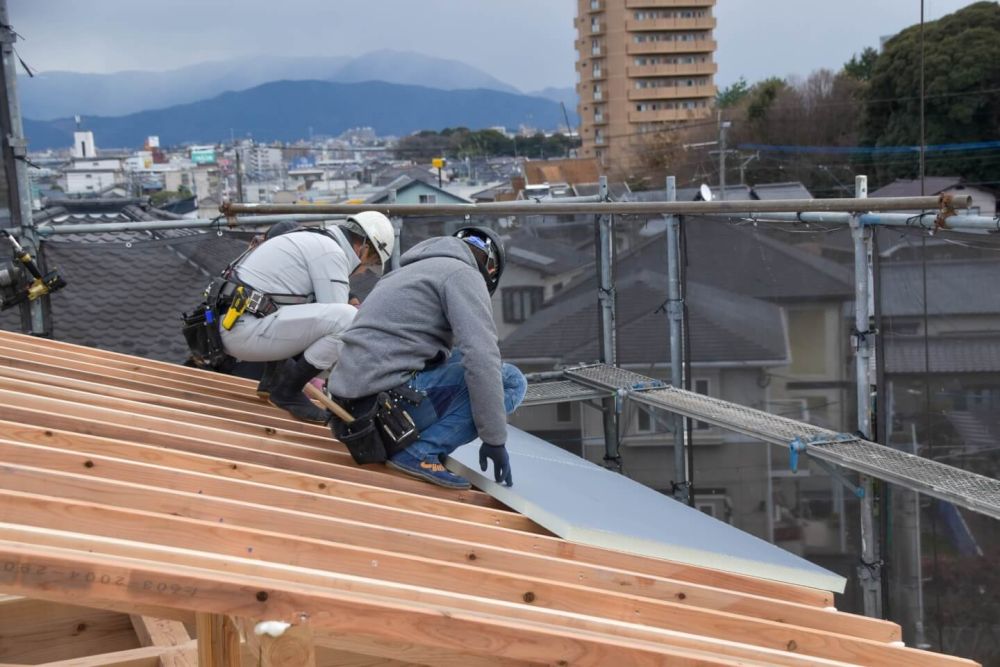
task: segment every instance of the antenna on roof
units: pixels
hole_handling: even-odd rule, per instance
[[[701,196],[704,201],[709,202],[713,201],[713,195],[711,189],[708,185],[704,183],[700,185],[699,190]]]

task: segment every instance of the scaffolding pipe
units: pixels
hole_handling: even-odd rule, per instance
[[[6,176],[6,185],[12,232],[19,234],[21,244],[27,252],[34,256],[40,270],[45,271],[46,267],[32,216],[31,193],[27,160],[27,143],[25,139],[17,88],[17,57],[14,50],[14,44],[18,36],[11,26],[6,0],[0,0],[0,50],[2,57],[2,88],[0,92],[2,127],[0,138],[2,145],[2,159]],[[44,295],[20,306],[22,327],[37,336],[49,336],[51,329],[51,319],[49,315],[49,295]]]
[[[869,303],[870,295],[871,228],[861,224],[860,215],[852,217],[851,228],[854,244],[855,282],[855,339],[857,428],[863,439],[873,440],[871,400],[872,377],[871,366],[873,348],[872,341],[875,332],[871,331]],[[870,476],[862,474],[859,478],[859,485],[864,491],[860,506],[861,564],[857,570],[862,590],[864,614],[870,617],[882,617],[881,570],[876,539],[874,516],[873,482]],[[867,196],[867,176],[856,176],[856,197],[863,198]]]
[[[613,217],[609,214],[597,216],[597,263],[599,284],[598,295],[600,325],[601,361],[606,364],[616,365],[615,316],[615,290],[613,280],[613,250],[614,244]],[[606,466],[620,472],[620,464],[618,434],[618,397],[602,398],[603,424],[605,447],[604,462]],[[608,196],[608,186],[606,176],[600,176],[599,195],[605,200]]]
[[[674,387],[683,388],[682,325],[684,304],[682,299],[680,283],[680,263],[679,216],[669,215],[666,219],[668,289],[667,314],[669,324],[671,383]],[[689,502],[689,493],[685,455],[685,438],[684,417],[677,412],[672,417],[674,448],[674,456],[675,482],[673,488],[674,499],[685,504]],[[668,202],[676,201],[676,180],[674,176],[668,176],[666,182],[666,198]]]
[[[990,232],[1000,232],[1000,216],[994,217],[962,214],[946,215],[939,213],[866,213],[860,215],[860,225],[867,226],[908,227],[929,230],[940,230],[965,231],[981,233]],[[717,216],[735,220],[744,221],[776,223],[850,225],[853,215],[846,212],[817,212],[785,213],[773,211],[764,213],[748,213],[741,215],[725,215]]]
[[[257,204],[223,203],[219,209],[225,216],[264,214],[294,214],[307,210],[313,213],[328,214],[351,214],[369,210],[381,211],[388,216],[454,216],[477,215],[481,216],[532,215],[608,215],[613,214],[636,215],[696,214],[705,215],[726,214],[749,215],[766,212],[788,212],[843,211],[848,212],[910,210],[940,210],[949,211],[970,206],[972,197],[943,194],[935,196],[862,199],[819,199],[763,201],[623,202],[564,203],[560,199],[539,201],[527,200],[474,204]]]
[[[297,214],[293,215],[278,215],[244,216],[229,219],[221,218],[197,218],[185,219],[104,223],[66,224],[39,224],[36,228],[38,235],[43,238],[55,235],[69,234],[122,232],[135,232],[165,230],[205,228],[224,230],[240,227],[269,226],[283,221],[306,222],[314,222],[331,220],[335,217],[328,214]]]

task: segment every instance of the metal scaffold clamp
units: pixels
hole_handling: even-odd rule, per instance
[[[798,437],[790,442],[790,469],[794,474],[798,469],[799,457],[800,453],[808,453],[808,448],[830,444],[836,444],[857,441],[858,437],[851,434],[842,433],[836,434],[833,438],[822,436],[811,438]],[[865,494],[864,488],[847,479],[838,469],[821,459],[813,458],[812,460],[826,472],[839,481],[853,493],[858,498],[864,498]]]

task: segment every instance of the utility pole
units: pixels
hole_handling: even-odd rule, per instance
[[[679,235],[680,217],[675,215],[666,216],[667,232],[668,299],[666,308],[669,323],[670,347],[671,385],[676,388],[683,388],[683,348],[682,333],[684,305],[680,277],[680,242]],[[674,441],[674,457],[675,479],[673,483],[673,498],[687,505],[690,500],[689,480],[687,479],[686,440],[687,431],[684,416],[674,413],[672,417]],[[676,180],[673,175],[666,178],[666,201],[676,201]]]
[[[613,227],[613,215],[598,215],[596,220],[597,262],[599,285],[598,298],[599,302],[601,358],[602,363],[616,366],[615,313],[615,291],[613,279],[614,236]],[[604,461],[605,467],[620,472],[621,468],[618,437],[618,396],[602,399],[605,452]],[[600,176],[599,189],[601,202],[608,200],[608,185],[606,176]]]
[[[241,159],[241,152],[239,147],[235,147],[235,152],[236,156],[235,161],[236,179],[237,201],[240,202],[244,202],[243,179],[243,175]]]
[[[855,278],[855,340],[857,429],[863,438],[870,440],[874,438],[872,419],[872,389],[874,385],[872,369],[874,349],[873,338],[877,332],[871,331],[870,320],[872,230],[860,224],[860,214],[853,214],[850,223],[854,244]],[[859,475],[859,485],[864,492],[860,505],[861,564],[858,568],[859,581],[862,589],[865,616],[880,618],[882,614],[881,582],[882,568],[874,522],[875,507],[872,478],[867,475]],[[866,176],[856,176],[855,198],[867,198],[868,188]]]
[[[6,0],[0,0],[0,49],[2,53],[2,61],[0,89],[0,149],[6,182],[8,205],[13,235],[19,236],[21,246],[34,257],[39,269],[44,273],[46,266],[40,247],[40,241],[34,227],[31,208],[31,194],[26,161],[27,143],[23,134],[23,127],[16,85],[17,58],[14,53],[14,44],[17,38],[9,18]],[[22,328],[33,335],[46,336],[51,334],[50,296],[45,295],[21,305]]]
[[[719,134],[720,156],[719,194],[719,200],[726,200],[726,152],[727,154],[726,139],[727,131],[731,125],[731,121],[721,121],[720,126]]]

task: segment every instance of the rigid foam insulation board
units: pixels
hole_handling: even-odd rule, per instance
[[[492,462],[486,474],[480,471],[478,460],[479,440],[459,448],[449,458],[447,467],[457,474],[465,476],[477,487],[560,537],[571,541],[830,591],[844,592],[845,578],[619,474],[607,470],[516,428],[509,427],[507,447],[511,461],[513,486],[508,488],[493,481]]]

